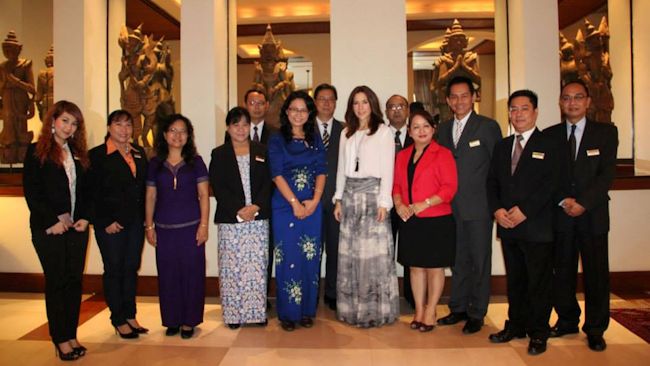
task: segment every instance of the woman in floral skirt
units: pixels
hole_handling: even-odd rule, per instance
[[[271,172],[271,176],[277,188],[272,195],[272,231],[274,236],[277,294],[277,313],[283,329],[291,332],[297,323],[306,328],[312,327],[317,305],[321,247],[321,227],[322,217],[320,200],[324,189],[326,169],[326,151],[315,126],[315,105],[311,97],[303,92],[293,92],[286,100],[280,112],[281,131],[270,138],[268,146]]]

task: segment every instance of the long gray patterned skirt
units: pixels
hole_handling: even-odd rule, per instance
[[[342,200],[342,216],[339,241],[337,285],[337,316],[339,320],[361,327],[373,327],[394,322],[399,314],[398,286],[390,219],[389,214],[383,222],[377,222],[377,200],[380,178],[346,178],[345,188]]]

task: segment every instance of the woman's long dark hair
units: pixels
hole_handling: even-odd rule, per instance
[[[48,111],[43,120],[40,136],[37,141],[35,155],[42,165],[47,159],[59,166],[63,167],[62,148],[54,139],[52,131],[54,121],[64,113],[70,114],[77,122],[77,130],[67,141],[68,145],[79,160],[84,169],[89,167],[89,161],[87,147],[85,121],[82,113],[76,104],[65,100],[62,100],[55,103]]]
[[[157,156],[161,162],[164,162],[167,158],[169,154],[169,147],[166,140],[165,141],[164,133],[168,132],[171,125],[177,121],[181,121],[185,124],[187,131],[187,139],[186,143],[183,147],[181,154],[184,161],[188,164],[193,164],[194,160],[197,155],[197,150],[194,141],[194,132],[192,124],[188,118],[180,114],[173,114],[158,121],[159,125],[156,131],[156,135],[154,141],[154,147]]]
[[[317,112],[313,99],[305,91],[293,91],[287,98],[282,106],[280,113],[280,130],[286,142],[291,141],[293,137],[292,132],[292,127],[289,121],[288,115],[287,115],[290,104],[297,99],[301,99],[304,101],[309,112],[308,118],[303,127],[305,135],[305,140],[309,146],[313,146],[315,126],[315,119]]]
[[[359,129],[360,122],[353,109],[354,101],[354,97],[359,93],[363,93],[367,98],[371,108],[371,114],[368,126],[370,130],[370,135],[374,134],[378,129],[380,125],[384,123],[383,116],[377,95],[368,86],[362,85],[354,88],[350,94],[348,100],[345,118],[347,129],[346,138],[351,136]]]

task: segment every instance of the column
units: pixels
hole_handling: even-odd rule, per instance
[[[650,70],[647,65],[650,65],[650,23],[647,19],[647,15],[650,11],[650,3],[646,0],[632,0],[633,44],[633,51],[634,57],[633,61],[634,95],[634,153],[637,164],[637,168],[643,169],[647,173],[650,169],[650,126],[648,122],[650,119],[650,105],[648,102],[650,99]]]

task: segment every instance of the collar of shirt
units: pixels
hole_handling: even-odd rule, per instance
[[[118,149],[114,142],[109,138],[108,138],[106,142],[107,150],[107,155],[109,155],[118,150]],[[132,144],[128,144],[129,146],[129,152],[135,149],[133,145]],[[123,154],[123,155],[127,153],[128,152],[119,152]]]
[[[585,128],[586,124],[586,117],[583,117],[582,119],[578,121],[575,125],[576,125],[575,136],[577,141],[581,138]],[[567,133],[567,140],[570,135],[571,133],[571,128],[572,124],[566,120],[565,125],[566,123]]]
[[[253,128],[257,127],[257,130],[258,136],[261,140],[261,137],[265,122],[264,119],[257,124],[251,123],[250,132],[250,137],[252,141],[254,135],[255,129]]]
[[[333,117],[326,121],[321,121],[317,116],[316,118],[317,123],[321,136],[322,136],[324,129],[323,124],[327,124],[327,131],[330,136],[331,136],[332,127],[334,119]]]
[[[521,142],[522,148],[525,148],[526,145],[531,136],[536,129],[536,126],[534,126],[534,127],[520,134],[520,135],[522,135],[523,138]],[[516,133],[515,131],[515,139],[512,140],[515,141],[516,141],[516,135],[518,135],[520,133]],[[513,143],[513,150],[514,148],[514,141]]]
[[[464,128],[473,111],[470,111],[466,116],[459,120],[454,116],[454,128],[456,128],[456,125],[459,124],[461,125],[461,133]]]

